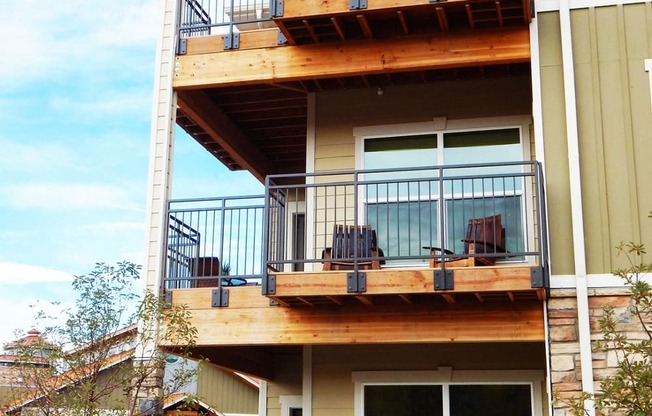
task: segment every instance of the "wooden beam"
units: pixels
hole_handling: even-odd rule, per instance
[[[340,40],[344,41],[346,40],[346,36],[345,29],[341,21],[338,17],[331,17],[330,19],[337,33],[340,38]]]
[[[368,20],[364,14],[357,14],[356,18],[360,25],[365,37],[369,39],[373,38],[373,32],[370,25]]]
[[[198,329],[197,347],[204,348],[215,346],[312,345],[323,344],[370,343],[466,342],[544,342],[544,322],[543,309],[539,301],[468,303],[443,304],[430,302],[407,304],[386,305],[379,303],[371,307],[355,302],[336,307],[301,307],[287,308],[271,305],[260,292],[260,287],[236,287],[229,290],[229,306],[222,308],[210,308],[210,288],[175,290],[171,298],[174,305],[186,304],[192,313],[191,323]],[[262,360],[250,358],[249,368],[253,369]]]
[[[399,10],[398,12],[397,10],[397,15],[398,15],[401,26],[405,35],[409,34],[409,27],[407,21],[407,20],[403,11]]]
[[[214,53],[210,54],[177,56],[173,85],[177,90],[202,87],[212,87],[302,80],[390,73],[394,72],[427,70],[473,66],[530,62],[529,32],[527,27],[505,28],[497,30],[479,30],[460,33],[449,33],[378,40],[365,40],[343,43],[325,43],[314,45],[293,46]]]
[[[178,96],[178,105],[181,110],[198,125],[217,143],[226,151],[235,162],[245,169],[249,170],[259,181],[264,182],[265,176],[273,172],[273,164],[231,120],[204,92],[197,90],[190,91],[179,91]]]
[[[448,32],[449,28],[448,20],[447,17],[446,12],[443,7],[438,7],[435,9],[436,13],[440,27],[440,29],[444,32]]]

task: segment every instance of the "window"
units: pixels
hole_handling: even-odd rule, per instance
[[[359,147],[361,155],[358,167],[370,172],[365,175],[365,180],[375,183],[365,189],[363,214],[378,236],[378,246],[383,248],[386,256],[415,257],[423,254],[423,247],[443,245],[454,252],[462,253],[468,219],[488,217],[500,214],[505,231],[503,238],[505,249],[512,253],[523,252],[526,245],[524,225],[524,179],[517,176],[523,167],[508,164],[523,160],[527,154],[524,125],[501,126],[499,119],[496,126],[450,129],[433,127],[431,132],[423,132],[425,126],[421,122],[415,131],[383,136],[383,129],[362,128]],[[500,165],[469,168],[468,165],[481,165],[491,163]],[[435,167],[447,167],[443,171]]]
[[[353,372],[353,378],[355,385],[355,416],[383,416],[387,414],[395,416],[502,416],[507,414],[515,416],[540,416],[542,412],[542,397],[541,385],[543,372],[531,371],[464,371],[454,372],[449,368],[442,368],[437,371],[383,372]]]

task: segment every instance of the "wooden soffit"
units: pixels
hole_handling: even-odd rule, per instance
[[[259,49],[251,49],[177,56],[173,84],[176,89],[217,87],[261,83],[274,83],[307,79],[331,78],[386,73],[529,62],[530,58],[529,29],[524,27],[493,29],[379,40],[278,47]]]

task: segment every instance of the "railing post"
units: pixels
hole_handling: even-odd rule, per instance
[[[358,293],[366,291],[366,273],[359,271],[360,254],[358,251],[359,247],[358,242],[359,238],[358,231],[360,225],[359,220],[358,206],[359,202],[358,197],[359,175],[359,171],[353,171],[353,243],[353,270],[351,273],[347,273],[347,291],[350,293]],[[346,191],[344,197],[346,201]],[[346,202],[345,203],[345,211],[346,209]]]
[[[271,197],[270,182],[269,176],[265,176],[265,195],[263,215],[263,241],[261,253],[262,257],[262,295],[271,295],[275,294],[275,285],[271,284],[270,277],[268,270],[269,269],[268,264],[269,259],[268,257],[270,240],[269,242],[270,231],[269,228],[271,226],[270,221],[270,207],[272,199]]]

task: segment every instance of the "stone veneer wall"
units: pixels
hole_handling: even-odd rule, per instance
[[[557,399],[554,405],[554,415],[566,415],[567,405],[562,402],[570,398],[580,396],[582,389],[582,385],[578,328],[578,314],[575,290],[551,290],[551,297],[548,302],[551,379],[553,394]],[[629,306],[631,302],[628,289],[619,288],[589,289],[589,306],[592,352],[592,363],[594,378],[594,390],[598,392],[601,379],[606,375],[611,373],[617,365],[617,360],[614,352],[604,352],[598,348],[597,343],[602,337],[597,322],[603,314],[603,307],[607,305],[612,306],[620,329],[626,332],[630,339],[643,339],[645,335],[637,319],[630,314]]]

